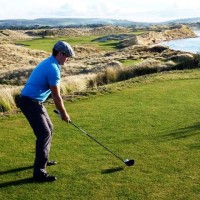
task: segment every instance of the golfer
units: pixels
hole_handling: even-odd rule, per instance
[[[25,85],[21,92],[19,102],[19,106],[21,110],[29,122],[31,126],[36,137],[36,147],[33,177],[35,181],[55,181],[57,178],[54,176],[47,174],[46,170],[46,166],[56,164],[56,161],[48,161],[50,149],[52,138],[53,126],[46,109],[43,104],[43,103],[48,97],[51,94],[56,107],[60,111],[61,119],[67,122],[70,122],[70,117],[65,109],[63,101],[60,94],[60,86],[61,72],[60,74],[61,67],[69,58],[75,56],[75,54],[71,46],[67,42],[63,41],[58,41],[54,46],[52,51],[52,55],[41,62],[36,67],[32,72]]]

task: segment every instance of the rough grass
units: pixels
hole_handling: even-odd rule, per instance
[[[0,54],[1,52],[0,61],[0,72],[8,72],[12,70],[18,69],[19,70],[23,67],[35,66],[40,60],[47,56],[49,56],[49,53],[42,51],[31,50],[27,48],[19,46],[16,46],[12,44],[3,44],[5,45],[0,45]]]
[[[0,114],[1,112],[5,112],[9,111],[14,110],[16,109],[15,98],[16,95],[19,95],[19,93],[21,89],[21,87],[10,86],[4,85],[0,85],[0,92],[1,90],[0,97]]]
[[[48,172],[58,176],[58,180],[54,183],[33,183],[30,179],[32,175],[32,164],[34,157],[34,137],[28,123],[21,114],[0,118],[1,128],[0,150],[1,168],[1,199],[31,199],[119,199],[148,200],[159,199],[165,200],[172,199],[188,199],[195,200],[199,199],[200,192],[199,149],[199,112],[200,96],[198,90],[200,82],[198,70],[186,73],[170,73],[149,77],[134,83],[129,80],[122,90],[106,95],[66,104],[72,120],[94,137],[123,158],[135,159],[135,166],[125,167],[123,163],[114,157],[73,127],[62,122],[53,112],[54,107],[47,105],[51,117],[54,124],[54,135],[50,158],[58,160],[58,166],[48,167]]]
[[[142,61],[138,59],[139,60],[135,60],[127,59],[125,60],[121,60],[120,62],[126,67],[133,66],[133,65],[141,63]]]
[[[187,69],[191,67],[181,65],[181,66],[171,63],[164,63],[160,61],[154,60],[150,60],[150,59],[133,66],[127,67],[122,66],[114,68],[109,67],[104,70],[103,72],[98,72],[95,77],[94,75],[92,78],[89,82],[90,87],[95,87],[103,85],[126,80],[136,77],[152,74],[176,70],[183,69]],[[192,65],[191,68],[195,68]],[[197,68],[199,67],[198,65]]]

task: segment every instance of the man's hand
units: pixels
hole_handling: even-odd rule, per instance
[[[61,114],[59,110],[54,110],[54,111],[62,120],[67,122],[68,124],[71,120],[70,121],[70,116],[66,113],[65,113],[62,118]]]
[[[68,113],[63,114],[65,115],[61,115],[61,118],[64,122],[65,120],[68,124],[71,120],[70,119],[70,115],[69,117]]]

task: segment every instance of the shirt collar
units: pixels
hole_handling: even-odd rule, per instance
[[[50,59],[52,59],[54,61],[59,69],[60,71],[61,69],[61,64],[60,66],[56,58],[52,55],[51,54]]]

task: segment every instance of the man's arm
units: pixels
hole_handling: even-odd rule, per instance
[[[62,98],[60,94],[60,86],[59,84],[55,86],[50,86],[52,96],[56,107],[59,111],[61,116],[61,119],[67,122],[71,121],[70,120],[70,118],[64,106],[64,104]]]

